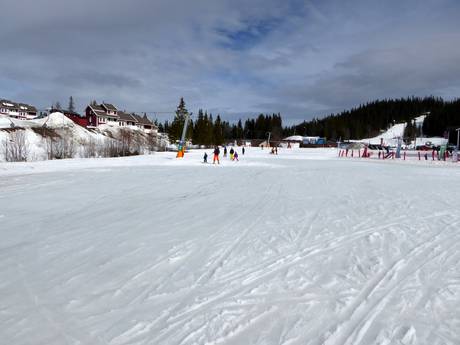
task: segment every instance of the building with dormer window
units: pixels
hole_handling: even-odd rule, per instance
[[[101,125],[107,124],[114,125],[118,124],[119,120],[118,109],[114,105],[106,103],[102,103],[100,104],[91,104],[87,106],[85,111],[88,122],[88,127],[97,127]]]
[[[88,127],[97,127],[104,125],[123,127],[136,127],[143,130],[145,132],[157,132],[157,127],[146,115],[142,116],[136,114],[118,110],[114,105],[104,102],[100,104],[95,104],[95,103],[88,105],[85,111]]]

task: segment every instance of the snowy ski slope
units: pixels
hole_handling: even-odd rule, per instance
[[[457,204],[460,193],[460,167],[450,162],[438,165],[336,158],[336,150],[316,149],[283,150],[275,157],[259,149],[252,149],[236,163],[224,159],[220,166],[200,164],[202,151],[191,152],[179,162],[172,153],[117,159],[51,161],[0,165],[0,344],[6,344],[285,344],[364,344],[460,344],[460,209]]]

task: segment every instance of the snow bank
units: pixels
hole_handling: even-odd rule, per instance
[[[62,113],[58,112],[54,112],[56,113],[52,113],[48,116],[41,119],[38,119],[30,121],[36,123],[38,127],[39,126],[45,126],[51,128],[52,128],[75,127],[79,125],[76,124]]]
[[[11,128],[11,125],[15,123],[11,121],[13,120],[12,119],[8,117],[0,115],[0,128]]]
[[[0,147],[4,147],[6,143],[11,141],[14,134],[10,134],[16,131],[24,133],[28,155],[27,156],[27,161],[44,160],[48,158],[49,143],[50,137],[55,141],[63,140],[71,142],[75,150],[73,156],[78,158],[87,156],[87,147],[89,143],[102,147],[109,141],[120,138],[121,128],[116,126],[103,126],[97,129],[89,130],[75,123],[60,112],[55,112],[44,118],[32,120],[18,120],[4,117],[0,117]],[[131,131],[134,135],[133,139],[140,143],[138,152],[145,153],[149,151],[152,145],[147,142],[148,138],[141,128],[135,127],[125,127],[122,129]],[[0,152],[0,161],[5,161],[5,151],[3,148]]]

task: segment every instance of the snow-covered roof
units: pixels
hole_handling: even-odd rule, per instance
[[[2,106],[10,109],[18,109],[24,110],[30,112],[36,112],[37,110],[35,107],[28,104],[15,102],[8,100],[0,99],[0,102]]]
[[[113,111],[117,111],[117,109],[114,105],[107,103],[102,103],[101,106],[108,110]]]
[[[117,112],[117,108],[111,104],[103,103],[99,105],[95,104],[91,104],[88,106],[93,112],[95,114],[99,116],[105,116],[116,117],[119,115],[117,114],[109,114],[108,111],[110,111]]]
[[[283,139],[283,141],[287,141],[302,142],[307,141],[316,140],[320,138],[319,136],[305,136],[295,135]]]
[[[289,136],[289,137],[282,139],[285,141],[303,141],[303,139],[304,137],[299,135],[295,135],[293,136]]]
[[[133,114],[133,116],[137,119],[140,124],[151,126],[154,125],[152,121],[145,115],[144,116],[140,116],[136,114]]]
[[[121,120],[126,121],[133,122],[137,123],[138,121],[136,117],[131,114],[121,111],[118,112],[119,118]]]

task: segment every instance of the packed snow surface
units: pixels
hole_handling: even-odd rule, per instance
[[[0,343],[9,345],[22,344],[333,344],[460,344],[460,326],[460,167],[453,163],[438,164],[337,158],[335,149],[279,150],[278,157],[254,147],[234,163],[223,157],[220,165],[200,163],[204,151],[192,151],[182,160],[175,159],[173,153],[115,159],[94,159],[0,164]]]

